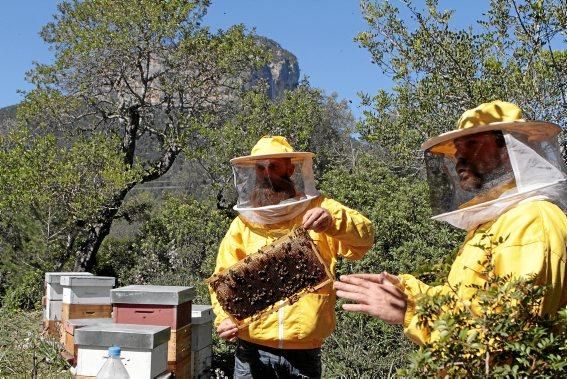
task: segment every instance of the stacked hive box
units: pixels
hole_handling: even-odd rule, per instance
[[[168,351],[167,358],[169,370],[174,373],[176,378],[188,378],[192,377],[191,362],[191,304],[196,292],[193,287],[170,286],[132,285],[111,290],[111,299],[113,306],[113,318],[116,323],[127,324],[171,326],[171,337],[168,343]]]
[[[110,299],[110,291],[114,285],[115,281],[115,277],[91,276],[62,276],[60,282],[63,288],[63,295],[61,317],[63,322],[72,319],[103,318],[110,318],[112,310]]]
[[[44,312],[44,327],[50,335],[54,336],[58,335],[60,328],[60,324],[62,317],[63,288],[60,283],[61,277],[70,275],[77,276],[92,276],[92,273],[80,272],[45,272],[45,296],[43,300]]]
[[[75,358],[77,357],[77,346],[74,340],[74,336],[77,329],[87,326],[91,326],[112,323],[112,318],[91,318],[87,319],[73,319],[67,320],[63,323],[64,335],[64,340],[63,342],[66,352]]]
[[[212,363],[212,326],[214,314],[210,305],[193,305],[192,310],[191,356],[193,371],[193,378],[197,379],[200,378],[210,377],[210,370]]]
[[[104,363],[107,355],[108,346],[121,346],[121,359],[131,379],[152,379],[158,377],[167,370],[167,350],[170,337],[170,328],[162,326],[140,325],[131,325],[111,323],[92,326],[86,326],[75,330],[75,343],[78,347],[77,364],[75,371],[76,379],[94,378]]]

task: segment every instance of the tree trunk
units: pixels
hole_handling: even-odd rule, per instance
[[[109,234],[112,224],[126,196],[129,192],[136,184],[148,182],[156,179],[167,173],[173,164],[180,151],[176,145],[166,150],[158,161],[154,162],[153,167],[147,170],[140,182],[132,183],[115,195],[111,203],[104,207],[98,219],[98,222],[90,225],[85,240],[81,242],[76,252],[76,258],[74,267],[74,271],[90,271],[94,266],[98,250],[105,237]]]
[[[97,223],[90,225],[85,240],[81,242],[76,252],[74,271],[91,271],[94,266],[96,255],[101,244],[104,239],[109,233],[115,217],[123,201],[130,189],[134,187],[134,183],[118,193],[114,198],[111,205],[104,207]]]

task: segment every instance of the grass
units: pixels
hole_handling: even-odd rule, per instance
[[[41,311],[13,311],[0,308],[0,378],[73,378],[68,370],[71,366],[61,357],[62,346],[59,342],[49,337],[42,329],[41,319],[42,319]]]

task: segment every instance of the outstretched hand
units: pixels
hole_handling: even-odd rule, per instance
[[[407,306],[407,296],[396,285],[400,283],[398,278],[386,272],[379,274],[360,274],[344,275],[340,277],[340,281],[335,281],[334,286],[338,297],[354,302],[352,303],[343,304],[343,309],[347,311],[366,313],[367,314],[381,319],[390,324],[402,324]]]
[[[333,219],[329,211],[324,208],[320,207],[316,207],[309,210],[304,214],[302,222],[302,226],[307,230],[312,230],[316,232],[323,232],[327,230],[332,225]]]

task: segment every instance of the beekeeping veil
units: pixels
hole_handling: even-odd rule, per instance
[[[481,224],[495,219],[508,209],[521,202],[537,199],[544,199],[555,203],[565,211],[567,207],[567,175],[558,145],[557,136],[561,129],[553,123],[538,121],[529,121],[522,119],[522,111],[516,105],[501,101],[494,101],[465,112],[458,121],[458,129],[430,139],[423,144],[433,213],[433,219],[445,221],[459,228],[470,230]]]
[[[320,195],[315,186],[312,165],[313,152],[295,152],[285,138],[280,136],[267,136],[261,138],[253,148],[250,155],[235,158],[230,161],[232,165],[236,190],[238,194],[238,200],[234,208],[241,216],[250,221],[263,224],[273,224],[289,220],[297,216],[308,208],[310,200]]]

